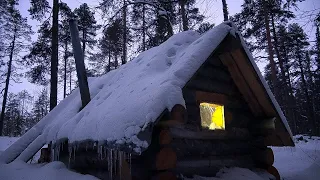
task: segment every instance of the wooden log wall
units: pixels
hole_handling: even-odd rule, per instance
[[[186,101],[187,114],[188,118],[187,123],[191,125],[190,128],[194,128],[196,130],[201,128],[200,110],[199,106],[201,102],[214,103],[224,105],[225,115],[226,130],[234,127],[239,128],[247,128],[249,122],[254,118],[250,109],[244,98],[233,81],[231,76],[227,68],[221,61],[218,57],[210,56],[208,60],[201,67],[194,76],[186,85],[183,90],[184,98]]]

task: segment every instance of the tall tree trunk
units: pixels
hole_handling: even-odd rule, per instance
[[[264,18],[266,31],[266,35],[268,47],[269,61],[270,61],[271,69],[272,83],[274,87],[274,93],[277,98],[278,95],[277,76],[277,74],[276,65],[274,60],[273,53],[272,45],[270,31],[269,20],[267,8],[267,5],[265,1],[263,1],[264,7]]]
[[[58,0],[53,0],[53,11],[52,30],[52,39],[51,43],[52,47],[51,62],[51,72],[50,91],[50,110],[52,110],[57,104],[57,83],[58,79],[57,75],[58,67],[58,17],[59,5]]]
[[[281,76],[282,78],[282,82],[281,87],[283,88],[284,98],[285,102],[281,103],[286,106],[284,106],[284,110],[286,113],[286,115],[291,125],[291,127],[294,126],[293,131],[295,134],[296,123],[294,111],[294,108],[289,107],[287,106],[291,106],[295,107],[295,100],[293,96],[294,95],[289,93],[292,92],[292,89],[288,89],[290,88],[290,85],[288,83],[288,79],[289,79],[286,75],[286,71],[284,67],[284,63],[283,58],[280,54],[279,49],[279,45],[276,30],[273,14],[271,12],[271,19],[272,29],[274,44],[274,48],[277,56],[280,69]],[[284,45],[283,46],[285,49]]]
[[[10,80],[11,73],[12,67],[13,55],[15,46],[16,34],[17,30],[15,27],[13,39],[11,45],[9,58],[7,74],[5,86],[3,99],[1,112],[0,121],[0,136],[2,136],[3,125],[4,121],[6,105],[7,101],[8,91]]]
[[[122,50],[123,50],[122,57],[122,64],[126,64],[127,60],[126,57],[127,59],[127,24],[126,26],[127,20],[127,9],[126,0],[123,0],[123,42],[122,47],[123,45]]]
[[[143,4],[143,11],[142,20],[142,24],[143,38],[143,43],[142,41],[143,45],[142,50],[145,51],[146,49],[146,29],[145,25],[146,27],[145,16],[145,4]]]
[[[65,45],[64,49],[65,47],[64,56],[64,89],[63,96],[65,99],[66,95],[66,90],[67,86],[66,88],[67,78],[67,57],[68,59],[67,55],[68,45],[67,41],[65,41]]]
[[[311,135],[315,135],[313,134],[316,133],[315,128],[316,127],[314,117],[313,117],[311,97],[309,95],[308,90],[308,86],[306,81],[304,69],[303,67],[301,58],[298,58],[298,60],[300,72],[301,79],[306,100],[307,110],[308,116],[309,126],[311,130]]]
[[[228,21],[228,10],[226,0],[222,0],[223,9],[224,21]]]
[[[69,94],[71,94],[72,88],[72,70],[71,63],[69,63]]]
[[[82,45],[83,55],[85,59],[86,42],[86,33],[83,29],[82,38]]]
[[[108,47],[109,45],[108,56],[108,61],[107,72],[110,72],[111,68],[111,46],[109,41],[108,45],[109,43]]]
[[[182,19],[183,31],[187,31],[188,29],[188,22],[186,12],[185,6],[186,4],[186,0],[181,0],[179,1],[181,13]]]

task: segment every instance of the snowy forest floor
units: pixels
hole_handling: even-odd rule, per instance
[[[296,145],[296,147],[272,147],[275,157],[275,161],[274,165],[280,173],[283,180],[298,180],[302,179],[307,180],[318,180],[320,177],[320,137],[311,137],[298,135],[294,137]],[[67,170],[63,164],[58,162],[55,162],[47,164],[26,164],[22,162],[17,162],[6,165],[4,164],[0,164],[0,179],[9,179],[13,180],[20,179],[63,179],[81,179],[85,180],[90,179],[95,179],[94,177],[87,175],[81,175]],[[245,169],[239,168],[231,168],[229,169],[225,168],[216,175],[219,177],[213,178],[208,178],[196,176],[194,179],[205,180],[214,180],[225,179],[229,180],[248,179],[256,180],[257,179],[268,179],[265,175]],[[0,137],[0,153],[4,151],[8,147],[18,139],[17,137]],[[37,153],[32,162],[34,163],[39,157],[39,153]]]

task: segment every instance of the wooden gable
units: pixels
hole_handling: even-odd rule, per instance
[[[211,102],[225,105],[225,114],[226,130],[233,128],[246,128],[251,127],[253,132],[259,134],[259,129],[253,129],[266,122],[269,118],[271,120],[275,119],[275,132],[270,132],[263,139],[265,145],[282,146],[294,146],[291,136],[285,126],[260,79],[242,45],[240,40],[229,34],[220,45],[194,75],[184,88],[184,92],[188,114],[188,118],[191,123],[198,126],[200,122],[199,109],[199,105],[200,101],[205,102]]]

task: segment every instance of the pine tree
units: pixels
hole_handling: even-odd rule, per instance
[[[58,69],[58,33],[59,5],[59,1],[57,0],[53,0],[52,14],[52,18],[51,39],[51,50],[50,71],[50,110],[52,110],[57,104],[57,85],[58,79],[57,75]],[[49,4],[47,0],[30,0],[31,4],[31,6],[29,10],[31,17],[40,21],[41,20],[45,17],[50,8]]]
[[[294,60],[292,61],[295,72],[293,73],[300,79],[299,86],[300,90],[298,92],[301,94],[300,99],[300,104],[301,108],[308,118],[309,128],[311,134],[316,134],[316,125],[314,117],[312,98],[310,92],[310,85],[308,82],[308,72],[310,72],[310,65],[308,68],[308,64],[310,64],[310,58],[308,54],[306,56],[307,48],[309,44],[307,35],[305,34],[303,30],[298,24],[295,23],[288,26],[288,32],[290,36],[290,49],[289,56]]]
[[[28,128],[30,128],[36,124],[38,122],[46,115],[48,114],[49,110],[49,100],[46,87],[45,88],[41,90],[38,96],[33,105],[31,114],[32,116],[28,125]]]
[[[90,53],[89,49],[86,47],[92,48],[96,43],[95,39],[94,39],[96,35],[96,31],[98,30],[99,26],[98,26],[94,16],[94,12],[91,11],[89,7],[85,2],[83,5],[82,3],[78,9],[77,7],[74,11],[74,14],[78,16],[78,27],[79,31],[82,41],[82,46],[84,55],[84,57],[87,51],[90,55]]]
[[[8,102],[6,109],[5,116],[4,131],[4,135],[9,136],[20,136],[23,128],[23,123],[24,125],[23,119],[21,115],[21,112],[19,108],[19,99],[18,99],[16,94],[10,93],[9,92],[8,99],[7,98]]]
[[[71,14],[72,13],[70,8],[64,3],[60,3],[61,21],[59,29],[60,29],[59,34],[59,42],[61,47],[63,51],[63,66],[62,71],[59,71],[59,74],[63,77],[61,78],[63,81],[63,98],[65,98],[67,94],[67,82],[68,76],[67,78],[68,68],[68,64],[70,64],[75,61],[68,60],[71,56],[72,58],[72,52],[70,47],[69,47],[71,44],[71,37],[69,23],[69,18]]]
[[[224,21],[228,21],[228,10],[226,0],[222,0],[223,11]]]
[[[8,53],[8,64],[7,69],[5,86],[2,106],[0,118],[0,137],[2,134],[3,122],[5,118],[6,103],[8,94],[11,75],[13,73],[14,67],[14,62],[13,62],[17,57],[18,54],[20,50],[26,48],[26,44],[23,42],[28,42],[31,40],[30,36],[32,33],[31,26],[27,24],[27,19],[22,17],[19,11],[16,7],[19,3],[15,0],[8,0],[8,5],[6,8],[7,13],[8,11],[8,16],[5,17],[6,23],[4,26],[6,41],[8,49],[6,50]]]
[[[24,65],[30,69],[31,70],[27,71],[26,76],[31,83],[33,83],[41,85],[46,85],[49,83],[50,65],[52,49],[51,42],[51,38],[52,32],[51,34],[50,26],[51,26],[49,21],[45,21],[40,27],[38,31],[39,36],[38,37],[37,41],[33,43],[31,49],[30,48],[30,53],[23,57],[24,61]]]

